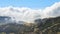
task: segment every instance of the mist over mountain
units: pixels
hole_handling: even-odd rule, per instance
[[[0,25],[3,25],[11,23],[12,25],[13,23],[20,24],[24,24],[26,22],[22,21],[18,21],[17,23],[15,19],[14,21],[11,17],[7,16],[0,16]]]
[[[6,16],[11,17],[12,20],[17,22],[22,21],[26,22],[33,23],[35,19],[41,19],[53,17],[57,17],[60,16],[60,2],[57,2],[52,5],[43,9],[35,9],[24,7],[15,7],[11,6],[7,7],[0,7],[0,16]]]

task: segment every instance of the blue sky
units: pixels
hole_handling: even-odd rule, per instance
[[[52,5],[56,2],[60,2],[60,0],[0,0],[0,7],[5,7],[10,6],[19,7],[23,7],[36,8],[41,8],[39,9],[44,8]]]

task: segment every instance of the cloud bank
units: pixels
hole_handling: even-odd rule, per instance
[[[46,7],[43,11],[44,17],[55,17],[60,16],[60,2],[57,2],[55,3],[51,6],[50,7]]]
[[[34,19],[43,18],[55,17],[60,16],[60,2],[58,2],[54,3],[54,4],[50,6],[45,8],[46,9],[33,9],[25,7],[6,7],[0,8],[0,16],[8,16],[12,17],[13,20],[20,21],[24,21],[33,22]]]

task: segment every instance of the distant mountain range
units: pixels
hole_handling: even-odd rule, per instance
[[[21,24],[26,23],[24,21],[20,21],[16,22],[17,21],[12,20],[12,18],[8,16],[0,16],[0,25],[10,23],[14,23]]]

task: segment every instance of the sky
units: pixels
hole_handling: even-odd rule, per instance
[[[60,0],[0,0],[0,16],[8,16],[12,18],[12,20],[17,22],[20,21],[24,21],[32,23],[35,19],[41,19],[45,18],[56,17],[60,16]]]
[[[60,0],[0,0],[0,7],[5,7],[9,6],[20,7],[27,7],[35,9],[39,9],[40,7],[40,9],[44,8],[48,6],[50,6],[56,2],[60,2]]]

